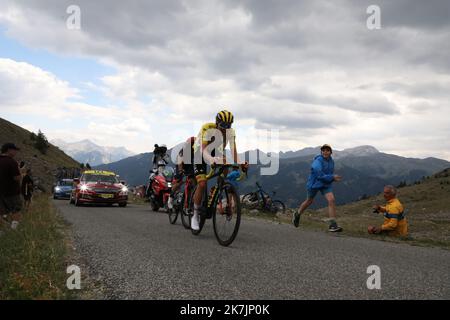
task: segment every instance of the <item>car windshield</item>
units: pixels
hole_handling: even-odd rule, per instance
[[[68,180],[64,180],[66,181],[60,181],[58,182],[58,186],[72,186],[73,182],[74,181]]]
[[[90,174],[86,174],[83,178],[82,180],[86,182],[94,182],[119,183],[119,182],[116,176],[110,175],[102,175]]]

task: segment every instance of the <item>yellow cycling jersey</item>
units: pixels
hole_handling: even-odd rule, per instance
[[[220,132],[215,123],[205,123],[202,127],[195,141],[194,146],[194,152],[198,152],[203,144],[209,144],[213,142],[213,135],[218,135]],[[232,147],[234,146],[236,137],[234,129],[231,128],[226,130],[226,134],[225,141],[217,148],[219,152],[223,152],[229,141]]]

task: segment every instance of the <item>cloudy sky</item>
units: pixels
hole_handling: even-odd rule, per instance
[[[449,118],[450,112],[450,1],[386,1],[212,0],[158,1],[18,0],[0,0],[0,117],[35,131],[42,129],[49,139],[59,138],[69,142],[88,138],[102,145],[126,147],[135,152],[151,151],[153,143],[164,143],[171,146],[198,132],[202,123],[214,121],[215,114],[225,106],[234,113],[239,149],[292,150],[328,143],[339,149],[369,144],[384,152],[420,158],[432,156],[450,160]],[[367,26],[367,6],[377,4],[381,11],[381,29],[370,30]],[[80,29],[67,28],[67,7],[77,4],[81,11]],[[278,130],[279,142],[268,146],[260,137],[269,130]]]

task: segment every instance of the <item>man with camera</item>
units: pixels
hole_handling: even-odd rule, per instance
[[[370,234],[386,234],[390,236],[408,236],[408,226],[407,221],[404,214],[404,210],[403,206],[397,197],[397,192],[396,188],[391,185],[384,186],[384,197],[387,202],[385,206],[377,205],[373,206],[374,212],[377,213],[383,213],[384,217],[384,223],[380,227],[372,226],[367,227]]]

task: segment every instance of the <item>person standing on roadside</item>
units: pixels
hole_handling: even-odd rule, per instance
[[[11,228],[16,229],[21,219],[22,202],[21,195],[21,186],[22,176],[17,161],[14,159],[20,149],[14,143],[6,143],[1,147],[0,162],[0,211],[2,215],[7,215],[11,217]]]
[[[341,181],[342,177],[334,174],[334,161],[331,156],[332,152],[331,145],[326,144],[321,147],[321,155],[316,156],[311,166],[311,171],[307,183],[307,198],[300,206],[299,210],[293,214],[292,222],[296,228],[299,226],[300,218],[301,214],[313,203],[315,197],[320,190],[328,202],[329,216],[329,232],[339,232],[343,229],[337,225],[336,218],[336,211],[335,198],[332,189],[332,183]]]
[[[31,203],[33,194],[34,186],[34,182],[33,182],[31,169],[27,169],[25,175],[24,175],[22,180],[21,191],[24,201],[24,207],[25,211],[27,211]]]

